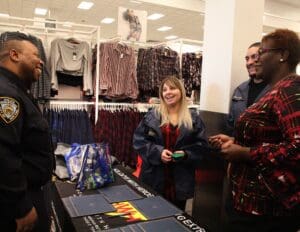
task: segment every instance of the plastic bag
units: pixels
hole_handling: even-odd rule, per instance
[[[82,145],[74,143],[74,144],[71,145],[71,150],[65,155],[65,159],[68,172],[70,180],[73,181],[77,180],[80,172],[82,168],[82,164],[84,156],[85,152],[86,154],[87,145]]]
[[[82,165],[78,179],[76,187],[82,191],[86,189],[95,189],[99,188],[104,185],[105,185],[114,181],[113,170],[112,172],[111,162],[108,144],[104,143],[99,144],[88,144],[83,158]]]

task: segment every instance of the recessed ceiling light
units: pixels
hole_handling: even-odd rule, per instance
[[[110,24],[114,22],[116,20],[113,18],[103,18],[101,21],[101,23],[108,24]]]
[[[165,39],[170,40],[178,38],[179,37],[175,35],[171,35],[166,37],[165,38]]]
[[[148,16],[147,18],[150,20],[156,20],[161,18],[165,16],[163,14],[155,13],[153,14]]]
[[[72,24],[74,23],[70,22],[67,22],[63,23],[63,26],[66,27],[72,27]]]
[[[91,8],[94,4],[95,3],[91,2],[82,1],[78,6],[77,8],[87,10]]]
[[[43,8],[35,8],[35,14],[38,15],[46,15],[47,11],[47,9]]]
[[[0,17],[7,18],[11,15],[4,13],[0,13]]]
[[[137,4],[141,4],[143,2],[132,0],[129,1],[132,3]]]
[[[167,31],[172,29],[172,27],[167,26],[163,26],[157,29],[159,31]]]

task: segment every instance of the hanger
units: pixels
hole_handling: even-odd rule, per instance
[[[75,44],[79,44],[82,42],[72,37],[71,37],[66,40],[69,42]]]

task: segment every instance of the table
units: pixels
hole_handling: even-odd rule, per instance
[[[54,186],[51,207],[52,214],[55,222],[57,231],[68,231],[89,232],[105,230],[112,231],[126,231],[130,225],[131,230],[138,225],[147,228],[152,222],[163,221],[171,221],[179,224],[182,229],[177,231],[188,231],[203,232],[208,231],[194,222],[193,218],[188,215],[184,212],[169,216],[164,219],[157,218],[144,221],[140,218],[143,217],[143,212],[136,213],[133,218],[127,219],[121,214],[116,216],[109,216],[105,213],[87,216],[77,217],[71,217],[63,203],[62,198],[73,196],[86,195],[98,193],[98,190],[87,190],[82,193],[75,189],[75,184],[61,181],[55,181]],[[157,193],[134,177],[127,169],[120,165],[113,167],[115,182],[109,186],[125,185],[141,196],[142,200],[147,199],[148,201],[156,198],[160,198]],[[148,230],[139,230],[142,231],[150,231]],[[121,230],[117,229],[119,228],[124,228]],[[139,231],[138,229],[133,231]]]

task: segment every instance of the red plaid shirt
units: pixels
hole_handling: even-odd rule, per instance
[[[232,163],[230,171],[230,175],[233,187],[233,191],[234,207],[238,210],[249,213],[260,215],[272,215],[277,216],[293,214],[293,209],[299,208],[300,198],[300,92],[300,76],[291,75],[277,83],[276,86],[272,89],[256,103],[249,107],[240,117],[236,125],[236,143],[246,146],[251,148],[251,153],[252,163]]]

